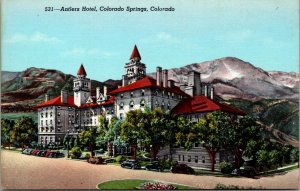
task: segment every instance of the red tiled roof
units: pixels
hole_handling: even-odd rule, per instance
[[[164,90],[175,93],[175,94],[184,96],[189,97],[191,97],[190,96],[181,90],[180,89],[180,88],[176,86],[171,88],[166,88],[159,86],[157,86],[156,81],[156,80],[148,76],[146,76],[146,77],[126,86],[124,86],[115,90],[111,91],[109,94],[113,95],[119,93],[128,91],[133,90],[147,88],[155,88],[159,89]]]
[[[81,75],[86,76],[87,75],[83,65],[82,63],[77,73],[77,75]]]
[[[37,108],[49,106],[64,106],[77,107],[74,103],[74,97],[72,96],[68,96],[67,100],[67,104],[62,104],[61,100],[61,96],[56,97],[48,101],[43,103],[36,106],[34,107]],[[114,98],[112,95],[107,101],[99,105],[107,105],[114,104]],[[80,106],[80,108],[84,108],[91,107],[100,106],[96,103],[93,103],[89,104],[84,104]]]
[[[215,111],[220,110],[226,112],[235,114],[240,115],[245,115],[245,113],[233,107],[226,104],[223,104],[216,101],[214,101],[210,99],[205,96],[195,96],[192,98],[188,98],[183,100],[176,106],[172,109],[172,113],[179,114],[183,114],[198,113]]]
[[[135,45],[131,55],[130,58],[130,60],[134,58],[138,58],[141,59],[141,57],[136,45]]]
[[[59,96],[57,97],[52,99],[46,102],[40,104],[36,106],[36,108],[48,106],[68,106],[75,107],[74,102],[74,97],[72,96],[68,96],[67,99],[67,103],[64,103],[64,105],[61,101],[61,96]]]
[[[110,96],[110,98],[108,100],[101,104],[94,103],[81,105],[80,108],[96,107],[98,106],[107,105],[114,104],[114,96]]]

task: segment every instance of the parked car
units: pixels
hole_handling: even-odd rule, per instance
[[[195,174],[195,173],[194,169],[185,164],[178,164],[173,166],[172,166],[170,170],[171,170],[172,173],[176,173],[189,174]]]
[[[136,160],[125,160],[127,161],[123,161],[121,164],[121,167],[125,168],[134,169],[140,169],[141,167],[138,161]]]
[[[48,157],[54,153],[56,152],[53,151],[47,151],[45,155],[43,156]]]
[[[158,162],[153,162],[145,166],[145,169],[148,170],[152,170],[159,171],[159,172],[163,171],[163,166]]]
[[[33,150],[34,149],[24,149],[22,152],[22,154],[30,155]]]
[[[113,158],[107,158],[109,159],[105,159],[105,163],[111,163],[115,162],[115,159]]]
[[[238,176],[253,177],[257,175],[258,175],[258,173],[256,169],[254,167],[250,166],[244,166],[246,167],[241,167],[241,169],[234,169],[231,174],[234,175]]]
[[[37,153],[38,153],[42,150],[33,150],[35,151],[31,152],[31,155],[37,155]]]
[[[37,156],[44,157],[47,152],[48,151],[41,150],[43,151],[38,152],[37,155]]]

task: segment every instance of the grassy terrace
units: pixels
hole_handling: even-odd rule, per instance
[[[140,188],[144,183],[149,182],[153,182],[155,181],[143,180],[131,180],[126,179],[128,180],[117,180],[105,182],[97,185],[97,188],[101,190],[136,190]],[[198,188],[189,187],[189,186],[175,184],[171,183],[166,183],[169,184],[170,184],[176,187],[177,189],[182,190],[194,190]]]

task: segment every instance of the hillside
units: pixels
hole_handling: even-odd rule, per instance
[[[67,74],[62,73],[61,71],[48,69],[38,68],[33,68],[33,67],[21,72],[8,72],[2,71],[1,92],[2,92],[1,97],[2,105],[16,105],[14,104],[23,105],[33,105],[41,102],[44,98],[46,93],[53,97],[60,95],[60,92],[63,88],[71,91],[73,87],[73,82],[74,76]],[[108,90],[115,89],[120,82],[121,81],[115,80],[109,80],[103,83],[98,81],[92,80],[92,92],[98,87],[103,87],[103,85],[108,85]]]
[[[240,99],[255,101],[262,99],[298,99],[299,95],[299,74],[295,73],[279,72],[268,72],[256,67],[249,63],[233,57],[226,57],[220,59],[194,64],[187,65],[180,68],[169,69],[169,77],[173,78],[178,83],[186,83],[187,79],[187,73],[192,70],[200,72],[202,81],[206,83],[212,83],[215,88],[215,94],[224,99]],[[151,76],[156,76],[153,72]]]

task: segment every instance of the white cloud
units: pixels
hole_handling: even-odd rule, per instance
[[[43,33],[37,32],[31,35],[27,35],[22,33],[16,33],[11,36],[7,41],[9,43],[53,43],[62,42],[58,38],[49,36]]]
[[[145,43],[163,43],[161,42],[169,43],[173,44],[180,43],[180,40],[174,36],[170,34],[165,32],[160,32],[162,33],[159,33],[155,35],[151,36],[147,38],[142,39],[141,41]]]
[[[116,53],[106,51],[102,51],[98,49],[94,48],[92,49],[78,48],[75,48],[68,50],[62,53],[63,56],[68,56],[77,58],[81,58],[87,56],[96,56],[109,57],[117,55]]]

